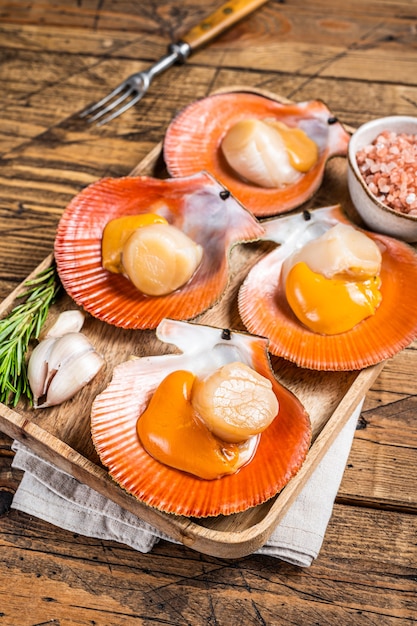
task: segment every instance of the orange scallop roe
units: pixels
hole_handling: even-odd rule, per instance
[[[312,271],[305,262],[299,262],[294,265],[289,272],[286,283],[286,296],[289,304],[296,317],[307,327],[315,332],[328,335],[334,335],[350,330],[363,320],[374,314],[381,302],[382,298],[380,290],[381,280],[379,276],[364,279],[350,280],[338,278],[327,278],[320,274]]]
[[[291,165],[300,172],[304,173],[311,169],[318,159],[319,153],[317,144],[300,128],[296,127],[290,127],[279,121],[272,121],[268,120],[268,123],[279,132],[285,144],[289,157]]]
[[[278,413],[278,401],[273,391],[271,382],[251,368],[240,362],[233,362],[220,367],[206,377],[200,379],[189,371],[181,370],[169,374],[158,386],[147,408],[137,421],[137,432],[142,445],[149,454],[162,463],[204,479],[213,479],[233,473],[250,461],[256,449],[260,433],[266,429]]]
[[[122,251],[125,244],[132,234],[139,228],[158,223],[167,224],[167,220],[159,215],[152,213],[123,216],[109,221],[104,228],[102,238],[102,264],[105,270],[115,273],[123,273],[122,256]]]
[[[203,253],[203,247],[197,244],[179,229],[168,223],[166,219],[157,214],[150,213],[136,215],[122,216],[107,223],[104,229],[102,239],[102,264],[104,268],[114,273],[120,273],[127,277],[139,291],[148,296],[159,296],[171,293],[188,282],[195,272],[201,261]]]
[[[417,135],[387,131],[382,131],[371,144],[365,146],[357,152],[356,157],[360,172],[371,193],[385,205],[399,212],[417,216]]]
[[[147,408],[137,421],[137,432],[142,445],[151,456],[168,466],[190,473],[203,479],[215,479],[235,472],[239,465],[239,444],[221,442],[209,430],[197,415],[190,401],[192,388],[196,376],[188,371],[179,370],[168,375],[157,388]]]

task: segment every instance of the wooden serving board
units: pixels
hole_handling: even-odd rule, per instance
[[[83,330],[106,361],[106,366],[95,379],[71,400],[58,407],[35,410],[22,401],[14,410],[0,403],[0,427],[7,435],[24,443],[39,455],[178,541],[195,550],[218,557],[235,558],[249,554],[261,547],[292,504],[343,427],[382,369],[382,363],[361,371],[343,372],[320,372],[302,369],[280,358],[272,357],[272,365],[278,380],[298,397],[309,413],[313,429],[312,445],[300,471],[279,494],[264,504],[238,514],[196,520],[163,513],[146,505],[127,493],[115,483],[100,462],[93,445],[90,433],[90,410],[93,399],[103,390],[110,380],[114,367],[132,355],[139,356],[166,353],[169,349],[157,339],[154,331],[125,330],[108,325],[88,315]],[[230,281],[227,289],[217,306],[192,321],[245,331],[237,310],[236,297],[240,284],[250,268],[272,245],[264,242],[235,246],[230,255]],[[337,156],[328,163],[322,186],[315,197],[302,208],[312,208],[340,203],[352,219],[357,219],[350,202],[346,182],[346,160]],[[158,177],[166,177],[160,144],[133,170],[132,175],[146,174]],[[47,323],[51,324],[61,311],[76,307],[73,301],[64,293],[52,308]],[[14,305],[16,297],[24,289],[22,284],[0,305],[0,317],[4,316]],[[51,254],[28,278],[54,262]]]

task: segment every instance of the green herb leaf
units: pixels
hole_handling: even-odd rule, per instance
[[[0,402],[9,405],[16,406],[20,398],[24,395],[32,404],[32,395],[28,381],[26,355],[31,341],[38,338],[50,308],[61,289],[55,265],[53,265],[38,274],[32,279],[25,282],[25,291],[17,297],[21,300],[6,317],[0,320]]]

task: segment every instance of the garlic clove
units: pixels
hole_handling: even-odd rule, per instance
[[[81,354],[94,350],[94,349],[88,338],[84,334],[77,332],[69,333],[56,339],[49,356],[48,361],[48,378],[58,370],[65,366],[67,362]]]
[[[97,353],[88,338],[81,332],[69,332],[62,336],[48,336],[39,343],[33,351],[28,361],[28,381],[32,391],[34,408],[42,408],[59,404],[73,396],[76,392],[93,379],[104,364],[104,358]]]
[[[79,310],[68,310],[60,313],[56,321],[46,334],[46,337],[60,337],[68,333],[79,332],[84,324],[85,316],[83,312]]]
[[[46,394],[46,382],[48,371],[48,360],[53,347],[55,343],[55,339],[51,337],[43,340],[33,349],[28,362],[27,373],[29,385],[32,392],[35,407],[37,407],[38,401]]]
[[[79,354],[65,363],[65,367],[60,368],[51,379],[46,395],[45,401],[36,408],[44,408],[57,405],[73,397],[76,393],[93,379],[103,366],[105,362],[102,356],[93,350]]]

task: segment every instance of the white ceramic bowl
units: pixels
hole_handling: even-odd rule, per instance
[[[365,223],[371,230],[396,237],[407,242],[417,242],[417,216],[398,212],[385,205],[370,192],[359,170],[356,159],[356,152],[372,142],[382,130],[390,130],[398,133],[403,132],[417,135],[417,117],[405,116],[391,116],[373,120],[362,125],[355,131],[350,140],[348,150],[348,188],[353,204]]]

